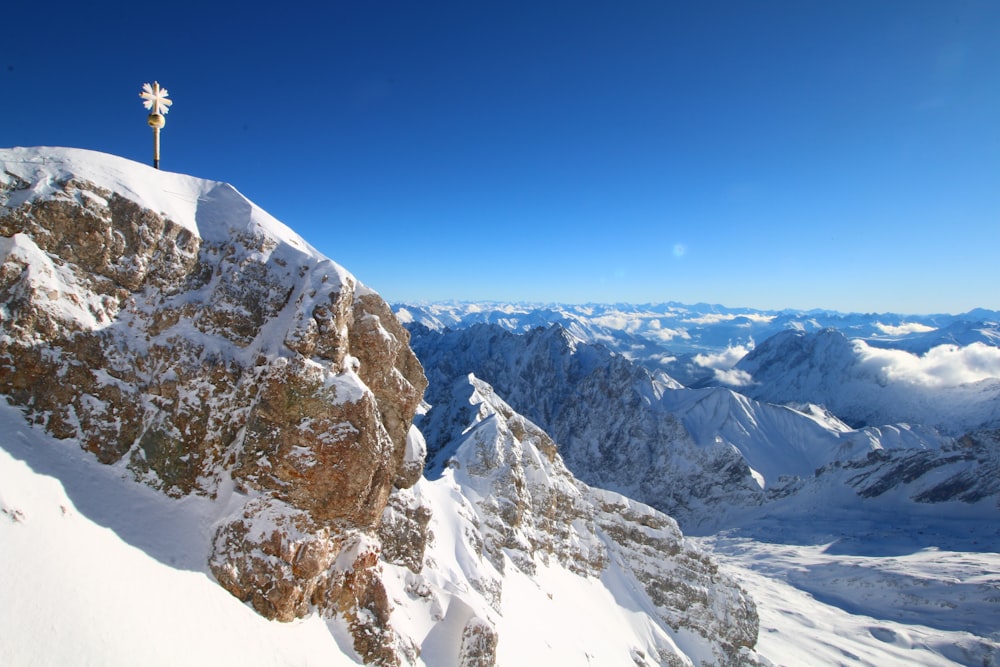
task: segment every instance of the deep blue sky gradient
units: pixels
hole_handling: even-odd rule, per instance
[[[138,95],[142,83],[158,79],[175,101],[162,136],[162,169],[227,181],[392,301],[448,298],[578,302],[709,301],[731,306],[821,308],[856,311],[960,312],[977,306],[1000,309],[1000,3],[989,0],[776,1],[744,2],[462,0],[457,2],[359,0],[329,3],[207,3],[182,1],[165,3],[17,3],[4,8],[0,48],[0,146],[65,145],[101,150],[149,162],[152,139]]]

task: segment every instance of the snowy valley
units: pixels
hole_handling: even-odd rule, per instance
[[[0,600],[0,664],[491,665],[1000,665],[1000,312],[921,316],[756,311],[705,305],[530,306],[507,304],[387,304],[380,295],[228,185],[164,172],[108,155],[70,148],[0,149]]]

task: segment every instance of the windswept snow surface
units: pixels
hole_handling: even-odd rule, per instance
[[[726,572],[737,579],[758,603],[760,625],[757,652],[779,665],[862,665],[876,667],[923,665],[960,665],[993,667],[1000,664],[1000,555],[994,551],[954,550],[924,545],[961,539],[954,527],[943,526],[941,532],[897,536],[894,541],[882,532],[868,533],[869,543],[797,543],[794,524],[776,523],[769,528],[784,534],[782,543],[726,534],[693,539],[711,552]]]

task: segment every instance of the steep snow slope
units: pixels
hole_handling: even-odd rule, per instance
[[[271,665],[357,665],[341,650],[333,636],[348,637],[341,622],[315,616],[290,624],[269,622],[218,586],[207,571],[207,555],[214,522],[225,513],[229,502],[192,496],[176,500],[134,482],[122,468],[102,465],[72,442],[57,441],[25,423],[20,412],[0,404],[0,595],[0,665],[208,665],[212,664]]]

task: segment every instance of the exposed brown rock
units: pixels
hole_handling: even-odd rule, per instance
[[[354,302],[354,325],[349,331],[351,353],[360,361],[359,374],[378,400],[382,411],[382,422],[394,445],[393,460],[396,475],[394,481],[399,488],[407,488],[415,484],[422,474],[422,464],[406,466],[404,460],[406,440],[415,412],[428,385],[421,366],[409,346],[409,333],[398,321],[384,301],[372,292],[358,297]]]
[[[407,461],[407,436],[427,382],[401,327],[385,303],[333,263],[287,245],[246,223],[252,206],[225,185],[205,196],[206,205],[239,200],[240,207],[212,209],[213,221],[232,215],[231,235],[210,241],[143,205],[78,178],[69,178],[51,195],[0,211],[0,234],[8,239],[0,270],[0,392],[57,438],[73,438],[107,464],[124,459],[138,478],[176,497],[193,493],[214,496],[229,475],[248,499],[237,515],[219,524],[209,565],[221,585],[271,619],[290,620],[314,610],[346,617],[360,655],[373,664],[393,665],[414,652],[389,625],[390,605],[379,577],[378,526],[394,486],[411,486],[419,477],[423,461]],[[8,174],[1,195],[31,187],[25,179]]]
[[[475,615],[466,624],[463,630],[458,664],[462,667],[493,667],[496,663],[496,651],[498,640],[498,636],[494,627],[487,621]]]
[[[382,556],[384,561],[404,566],[414,573],[418,573],[422,570],[425,550],[432,536],[428,526],[432,513],[429,507],[422,504],[407,490],[397,490],[390,497],[389,502],[383,514],[378,533],[382,544]]]

